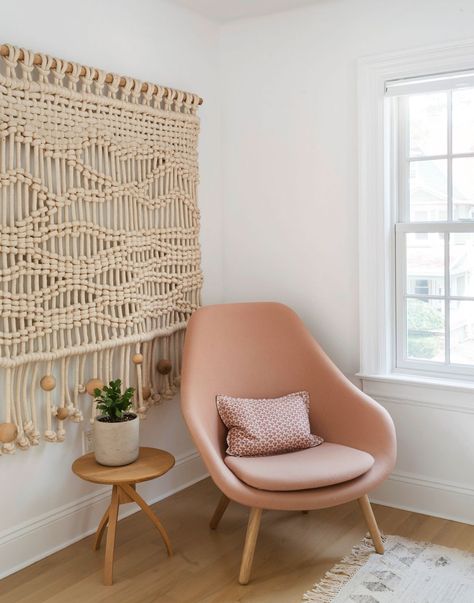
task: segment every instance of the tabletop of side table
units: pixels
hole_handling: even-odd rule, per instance
[[[72,466],[73,472],[83,479],[90,482],[103,484],[138,483],[156,478],[161,476],[171,469],[175,463],[174,457],[166,451],[154,448],[146,447],[140,447],[139,456],[137,460],[128,465],[116,467],[112,467],[101,465],[95,461],[94,453],[87,454],[75,460]]]

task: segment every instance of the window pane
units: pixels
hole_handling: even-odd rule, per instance
[[[444,350],[445,341],[444,330],[444,302],[441,300],[431,300],[407,299],[407,358],[414,359],[436,361],[443,362],[445,357]]]
[[[409,126],[410,156],[438,155],[447,153],[447,95],[444,91],[435,93],[412,95],[409,99]]]
[[[450,301],[450,346],[451,362],[459,364],[474,364],[474,301],[456,301]]]
[[[474,88],[465,88],[467,89],[453,90],[452,97],[452,116],[453,138],[453,153],[465,153],[474,152]]]
[[[421,295],[444,295],[444,235],[441,233],[409,233],[406,235],[407,287],[407,293]]]
[[[425,161],[416,161],[410,163],[410,221],[441,221],[447,219],[447,164],[446,160],[429,160]]]
[[[453,160],[453,164],[452,168],[453,172],[453,218],[456,220],[474,220],[474,158],[458,158]]]
[[[474,297],[474,233],[450,233],[450,292],[452,296],[461,296]]]

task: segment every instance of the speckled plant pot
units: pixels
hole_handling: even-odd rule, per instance
[[[139,418],[135,414],[133,419],[125,421],[112,423],[100,421],[100,417],[96,417],[94,424],[94,448],[96,461],[100,464],[107,466],[121,466],[129,464],[133,462],[138,458],[139,452]]]

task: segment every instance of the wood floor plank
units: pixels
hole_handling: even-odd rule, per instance
[[[156,530],[141,512],[120,521],[118,526],[113,586],[107,587],[102,584],[103,550],[93,553],[91,536],[7,578],[0,582],[0,603],[157,603],[288,603],[299,603],[302,594],[342,557],[367,533],[367,527],[356,502],[306,514],[266,511],[263,515],[250,583],[246,586],[239,585],[237,580],[248,515],[248,510],[234,503],[230,504],[216,531],[209,529],[209,521],[219,499],[219,493],[210,480],[205,480],[153,506],[169,534],[175,553],[174,557],[168,558]],[[374,512],[382,532],[474,551],[474,527],[428,516],[373,504]]]

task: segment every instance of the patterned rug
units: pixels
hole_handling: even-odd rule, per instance
[[[367,538],[354,548],[351,554],[330,570],[320,582],[304,595],[303,602],[335,603],[474,603],[474,554],[459,550],[422,542],[417,542],[398,536],[384,536],[385,554],[380,556],[374,552],[372,541]]]

